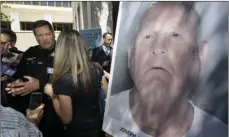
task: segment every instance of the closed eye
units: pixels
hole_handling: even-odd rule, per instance
[[[150,35],[146,35],[145,39],[146,38],[150,38]]]
[[[155,34],[156,36],[155,32],[150,32],[150,34],[146,35],[145,38],[147,39],[151,38],[155,38]]]
[[[181,35],[179,33],[173,32],[172,35],[174,37],[179,37]]]
[[[184,43],[185,42],[186,44],[187,41],[185,37],[181,34],[176,32],[172,32],[172,34],[171,32],[169,37],[172,38],[170,39],[177,43]]]

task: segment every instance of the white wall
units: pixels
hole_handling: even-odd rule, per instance
[[[101,28],[102,32],[103,33],[104,33],[108,31],[113,33],[113,20],[112,11],[113,7],[112,6],[112,2],[101,2],[98,1],[94,2],[72,2],[73,8],[73,14],[77,14],[75,16],[75,21],[76,29],[82,29],[97,28]],[[78,12],[77,10],[78,8]]]
[[[11,24],[11,29],[16,32],[17,37],[17,41],[16,46],[17,46],[19,50],[25,51],[26,50],[31,46],[37,45],[37,42],[34,36],[32,31],[26,31],[20,30],[20,21],[24,21],[33,22],[37,20],[43,19],[47,20],[51,23],[54,22],[69,23],[73,23],[73,19],[72,8],[55,7],[39,6],[26,5],[14,4],[5,4],[9,6],[9,8],[5,7],[1,7],[1,12],[5,13],[6,15],[10,15],[10,17],[13,21]],[[56,38],[59,34],[59,32],[55,32]]]

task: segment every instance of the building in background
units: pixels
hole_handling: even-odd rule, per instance
[[[108,31],[115,34],[116,23],[117,19],[118,13],[119,2],[92,2],[94,1],[88,2],[84,1],[84,2],[57,1],[56,1],[1,1],[1,4],[9,6],[10,7],[2,7],[0,11],[9,16],[13,20],[12,23],[9,23],[1,21],[1,28],[10,28],[16,32],[18,38],[17,42],[17,46],[20,50],[24,51],[30,47],[37,44],[37,43],[33,35],[32,28],[32,22],[42,19],[48,20],[53,26],[55,31],[56,37],[59,35],[60,31],[66,28],[73,28],[77,30],[87,29],[94,28],[101,28],[102,34]]]
[[[89,2],[84,1],[82,2],[72,2],[73,12],[73,28],[79,30],[84,29],[97,28],[101,28],[102,32],[102,34],[106,32],[110,32],[114,34],[115,34],[116,25],[118,13],[119,6],[119,2],[113,1],[114,2],[109,1],[103,2],[96,1],[96,2],[91,1]]]
[[[16,32],[18,38],[17,43],[17,45],[18,49],[24,51],[30,47],[36,45],[37,43],[32,31],[32,23],[37,20],[43,19],[47,20],[52,24],[55,31],[56,37],[57,37],[62,29],[67,28],[72,28],[73,24],[73,17],[71,3],[70,1],[1,1],[1,5],[7,5],[7,7],[2,6],[1,10],[1,12],[11,17],[12,23],[6,22],[1,21],[1,28],[9,28]]]

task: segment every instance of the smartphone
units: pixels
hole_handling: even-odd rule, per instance
[[[33,92],[30,97],[30,101],[29,108],[31,110],[33,110],[40,106],[42,103],[42,93],[40,92]]]

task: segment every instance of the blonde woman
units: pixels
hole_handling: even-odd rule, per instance
[[[94,64],[90,62],[88,54],[83,40],[78,31],[72,30],[61,32],[57,40],[55,54],[54,65],[53,80],[52,85],[48,83],[45,87],[45,93],[51,97],[54,107],[55,111],[62,121],[66,126],[66,137],[103,137],[102,128],[102,114],[101,107],[99,101],[100,82],[102,73],[97,68]]]

